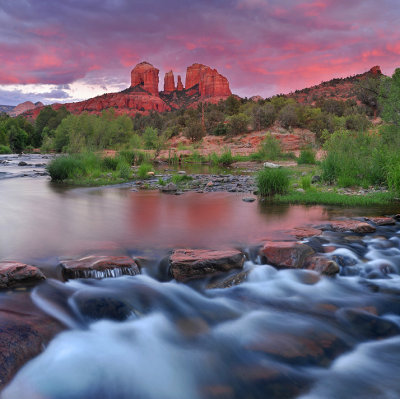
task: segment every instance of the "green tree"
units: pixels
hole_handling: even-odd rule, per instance
[[[225,102],[225,110],[226,114],[230,115],[234,115],[238,113],[241,105],[240,101],[236,96],[232,95],[230,96],[229,96]]]
[[[230,134],[235,135],[246,132],[247,131],[250,120],[248,116],[242,113],[240,113],[236,115],[233,115],[229,118],[228,131]]]
[[[397,68],[391,78],[388,77],[383,79],[380,88],[379,102],[382,106],[382,117],[386,122],[391,123],[395,125],[400,128],[400,68]]]
[[[14,153],[21,153],[26,146],[27,144],[28,138],[28,134],[22,129],[15,125],[10,126],[9,135],[9,139],[10,147]]]

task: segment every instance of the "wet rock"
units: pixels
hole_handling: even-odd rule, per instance
[[[335,232],[342,232],[351,231],[355,233],[363,234],[368,233],[372,233],[376,231],[375,227],[365,222],[361,222],[357,220],[353,220],[349,220],[331,221],[325,226],[320,229],[325,230],[331,230]]]
[[[250,203],[255,201],[256,199],[253,197],[245,197],[241,199],[243,200],[242,201]]]
[[[28,163],[24,161],[20,161],[18,164],[18,166],[28,166]]]
[[[227,288],[237,285],[238,285],[246,281],[249,274],[251,270],[245,270],[247,271],[242,271],[233,275],[228,277],[221,280],[214,281],[208,284],[207,287],[208,289]]]
[[[332,276],[340,272],[340,268],[336,262],[332,260],[322,256],[313,256],[307,260],[305,267],[306,268],[310,270],[313,270],[321,274]]]
[[[125,256],[88,256],[77,260],[72,260],[62,261],[60,264],[64,278],[68,279],[83,278],[93,278],[116,277],[123,275],[136,275],[140,273],[138,266],[132,258]]]
[[[264,262],[280,268],[304,268],[307,259],[315,253],[313,249],[307,245],[295,242],[279,241],[281,242],[268,241],[260,251],[260,254]]]
[[[318,229],[311,227],[296,227],[292,229],[287,231],[288,234],[300,240],[311,237],[320,235],[323,232],[319,229]]]
[[[379,226],[395,225],[395,220],[391,217],[373,217],[371,218],[367,218],[367,220]]]
[[[56,321],[48,316],[38,312],[25,308],[23,312],[9,311],[0,308],[0,390],[7,384],[18,370],[27,362],[41,353],[50,340],[59,332],[64,328]]]
[[[118,321],[123,321],[133,314],[133,307],[119,298],[108,295],[94,295],[89,292],[80,291],[73,295],[72,299],[77,309],[86,321],[94,321],[102,319],[106,319]]]
[[[339,266],[346,267],[350,266],[348,267],[354,266],[358,263],[357,259],[354,258],[349,256],[338,254],[336,254],[331,256],[331,259],[336,262]]]
[[[45,277],[41,271],[37,268],[33,266],[17,262],[5,261],[0,262],[0,288],[14,287],[20,285],[36,283],[41,281],[45,279]]]
[[[340,309],[337,314],[339,318],[352,326],[350,330],[368,338],[386,338],[394,336],[400,333],[400,328],[393,322],[389,320],[381,318],[363,310],[346,308],[348,309]]]
[[[244,263],[244,254],[239,251],[234,249],[220,250],[188,249],[176,249],[170,257],[170,272],[177,281],[186,281],[191,279],[200,278],[208,275],[212,275],[218,272],[225,272],[237,268],[242,268]]]
[[[319,183],[321,180],[321,176],[317,175],[313,175],[315,176],[312,176],[311,183],[314,184]]]
[[[162,192],[167,193],[172,193],[176,192],[178,188],[177,187],[175,183],[170,182],[165,186],[160,189]]]

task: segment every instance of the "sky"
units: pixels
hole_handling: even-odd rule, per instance
[[[160,91],[163,84],[164,73],[171,69],[184,79],[186,67],[196,62],[211,66],[228,78],[232,92],[243,97],[257,95],[267,97],[314,85],[335,77],[343,77],[364,72],[374,65],[380,65],[384,74],[391,75],[400,62],[400,0],[145,0],[0,0],[0,104],[15,105],[24,101],[41,101],[46,104],[81,100],[108,92],[120,91],[130,86],[130,71],[139,62],[148,61],[160,70]]]

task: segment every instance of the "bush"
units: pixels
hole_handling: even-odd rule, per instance
[[[0,154],[11,154],[12,152],[10,148],[10,147],[4,145],[0,145]]]
[[[278,119],[282,127],[286,129],[298,126],[299,122],[298,114],[297,112],[297,108],[295,104],[288,104],[283,107],[279,113]]]
[[[142,163],[139,167],[137,174],[138,178],[143,179],[147,178],[148,176],[148,172],[152,171],[153,168],[151,164],[147,163]]]
[[[259,161],[274,160],[278,159],[282,157],[282,152],[281,145],[278,139],[274,138],[269,132],[265,138],[260,145],[258,151],[250,155],[250,159]]]
[[[49,171],[50,176],[53,181],[63,181],[74,176],[81,168],[79,160],[74,156],[63,156],[56,158],[51,162],[47,167],[48,173]]]
[[[299,157],[297,161],[298,165],[303,164],[314,164],[316,163],[315,152],[311,149],[305,149],[301,150]]]
[[[228,129],[227,125],[223,123],[219,123],[213,131],[212,134],[217,136],[226,135],[228,133]]]
[[[102,160],[102,169],[105,170],[113,170],[113,171],[117,170],[118,164],[120,160],[116,157],[104,157]]]
[[[238,134],[247,132],[247,130],[249,122],[249,117],[243,113],[239,113],[239,114],[234,115],[229,118],[228,130],[229,134],[236,135]]]
[[[259,130],[261,129],[270,127],[274,123],[276,119],[276,111],[274,106],[270,103],[267,103],[263,105],[258,105],[254,106],[252,114],[253,120],[253,124],[254,128]]]
[[[143,133],[143,137],[144,145],[146,149],[152,149],[156,148],[158,139],[158,130],[151,127],[147,127]]]
[[[189,139],[193,141],[198,141],[202,139],[204,137],[206,133],[204,128],[200,122],[196,120],[191,120],[188,124],[184,131],[184,135]]]
[[[125,180],[130,179],[132,176],[132,171],[130,165],[124,161],[118,163],[118,165],[119,177]]]
[[[265,168],[257,173],[256,179],[258,190],[261,196],[271,196],[277,194],[283,194],[288,191],[289,183],[289,179],[288,170],[281,168]]]

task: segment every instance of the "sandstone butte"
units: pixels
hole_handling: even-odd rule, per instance
[[[175,78],[172,71],[166,72],[164,80],[164,91],[158,92],[159,78],[159,70],[147,62],[140,62],[131,72],[131,87],[117,93],[109,93],[80,102],[51,105],[55,109],[65,106],[72,114],[79,114],[83,112],[98,114],[107,109],[113,109],[117,115],[126,114],[132,116],[138,113],[146,114],[150,111],[164,112],[182,108],[195,107],[200,102],[209,102],[216,103],[227,98],[232,95],[227,78],[219,74],[217,70],[197,63],[187,67],[185,88],[182,83],[181,78],[178,74],[177,85],[175,87]],[[28,117],[36,118],[43,107],[38,107],[23,113]]]

